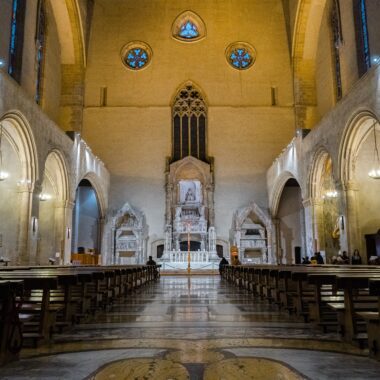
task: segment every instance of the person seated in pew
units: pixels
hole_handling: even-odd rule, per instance
[[[303,257],[302,264],[309,264],[312,262],[310,261],[308,256],[304,256],[306,257]]]
[[[362,260],[360,255],[358,249],[355,249],[353,253],[353,255],[351,259],[351,264],[354,265],[358,265],[362,264]]]
[[[350,261],[346,251],[343,251],[342,255],[343,263],[345,264],[349,264]]]
[[[146,264],[146,265],[150,265],[152,266],[156,265],[156,263],[152,258],[152,256],[149,256],[148,260]]]
[[[318,250],[311,259],[311,264],[324,264],[324,260],[320,252]]]

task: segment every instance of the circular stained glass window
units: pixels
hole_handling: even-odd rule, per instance
[[[147,44],[140,42],[131,42],[124,47],[121,54],[123,62],[128,69],[135,70],[139,70],[144,68],[150,63],[152,52],[150,48]]]
[[[256,57],[256,53],[254,48],[250,45],[242,42],[237,42],[239,43],[234,43],[229,46],[226,51],[226,58],[230,65],[234,68],[239,70],[243,70],[247,69],[252,66],[255,61]]]

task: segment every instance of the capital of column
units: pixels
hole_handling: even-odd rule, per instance
[[[303,206],[306,207],[312,207],[319,206],[323,205],[323,199],[321,198],[317,198],[311,197],[302,201]]]
[[[358,191],[359,189],[359,187],[356,181],[351,180],[346,182],[344,182],[342,187],[344,191]]]

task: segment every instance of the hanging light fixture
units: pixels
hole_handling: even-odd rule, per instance
[[[4,124],[0,123],[0,181],[4,181],[5,180],[9,177],[9,173],[3,170],[3,164],[2,149],[2,145],[3,129],[3,125]]]
[[[380,179],[380,161],[378,148],[377,144],[376,129],[377,120],[374,120],[373,124],[374,144],[374,161],[371,169],[368,174],[370,178],[376,179]]]

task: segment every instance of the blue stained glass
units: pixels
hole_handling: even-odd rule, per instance
[[[17,18],[16,20],[18,5],[18,0],[14,0],[13,3],[12,15],[11,26],[10,50],[10,55],[11,57],[15,55],[16,51],[16,47],[17,35],[16,30],[17,32]],[[14,69],[12,64],[12,60],[11,58],[10,63],[8,69],[9,74],[12,74]]]
[[[369,44],[369,40],[367,23],[366,8],[365,0],[361,0],[360,8],[361,16],[362,31],[363,39],[363,50],[365,61],[365,63],[368,70],[371,66],[370,55]]]
[[[188,20],[185,24],[182,25],[180,29],[179,36],[183,38],[190,39],[195,38],[199,36],[199,33],[195,24]]]
[[[246,68],[251,64],[253,59],[250,53],[244,48],[235,48],[230,54],[230,60],[233,66],[237,68],[238,69],[242,69]]]
[[[146,65],[148,61],[149,57],[147,51],[141,48],[133,48],[127,52],[126,61],[127,65],[132,68],[135,69],[140,69]]]

